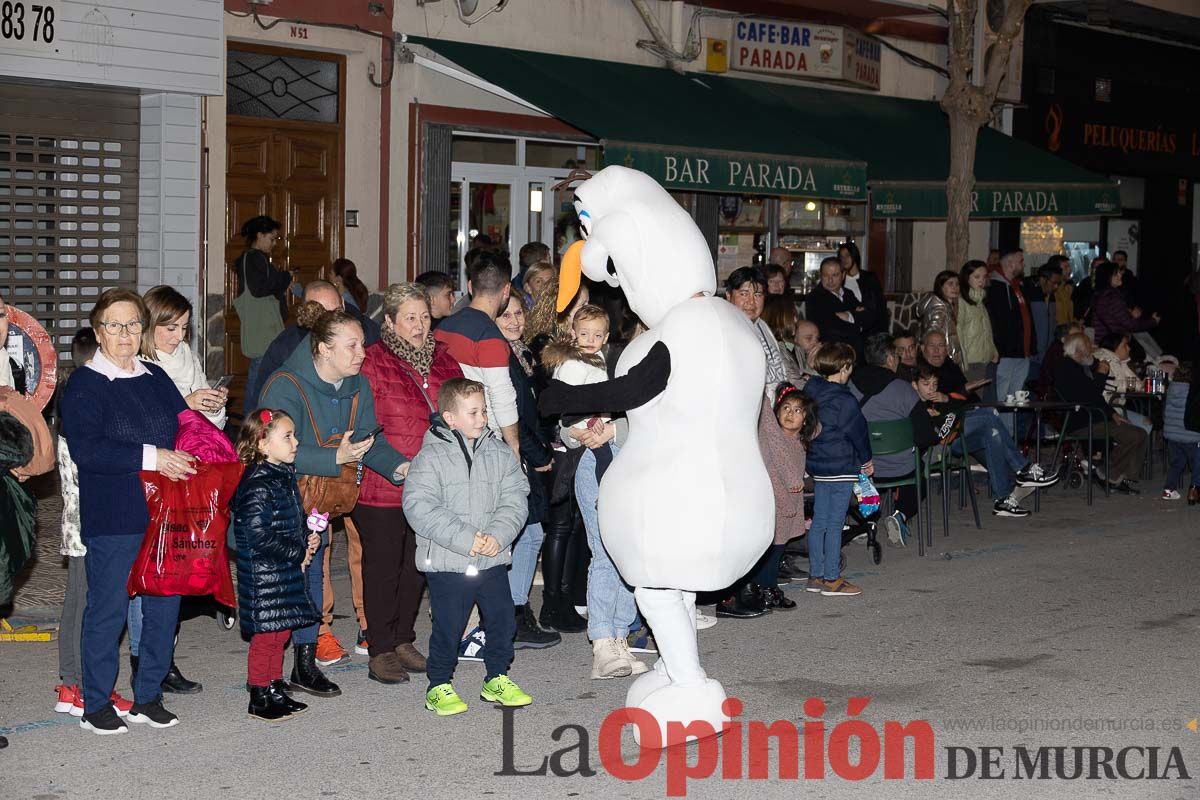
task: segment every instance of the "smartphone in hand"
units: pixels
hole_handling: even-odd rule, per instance
[[[385,426],[379,425],[374,429],[365,433],[361,433],[356,431],[351,440],[352,442],[356,444],[364,441],[383,432]]]
[[[216,389],[227,389],[231,384],[234,377],[233,375],[223,375],[218,379],[213,388]]]

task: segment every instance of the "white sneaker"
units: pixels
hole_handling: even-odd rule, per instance
[[[1160,499],[1171,501],[1181,499],[1181,493],[1174,489],[1164,489]]]
[[[703,613],[697,608],[695,611],[695,625],[697,630],[704,630],[712,627],[716,625],[718,621],[716,617],[707,615]]]
[[[649,670],[648,666],[633,655],[627,638],[616,640],[623,651],[626,658],[629,661],[631,670],[629,674],[634,675],[643,674]]]
[[[631,661],[621,646],[621,640],[615,638],[597,639],[593,644],[593,665],[591,679],[608,679],[618,677],[626,677],[632,674],[633,668]]]

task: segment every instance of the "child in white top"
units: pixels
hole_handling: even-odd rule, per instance
[[[548,345],[543,354],[543,363],[553,370],[552,378],[574,386],[592,384],[609,380],[603,350],[609,339],[609,318],[605,309],[589,304],[581,307],[576,311],[571,322],[572,342],[558,342]],[[600,431],[611,421],[611,416],[602,413],[582,418],[564,416],[560,422],[560,440],[569,448],[579,447],[579,434],[589,429]],[[596,478],[599,483],[612,460],[612,451],[607,443],[592,449],[596,462]]]

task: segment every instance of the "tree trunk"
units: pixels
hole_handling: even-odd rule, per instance
[[[948,115],[950,130],[950,163],[946,189],[947,193],[947,211],[945,241],[946,263],[945,269],[957,272],[967,262],[970,243],[969,219],[974,203],[976,142],[980,126],[965,113],[955,112]]]

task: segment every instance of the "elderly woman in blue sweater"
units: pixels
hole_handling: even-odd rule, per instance
[[[177,415],[188,407],[172,381],[158,365],[137,359],[142,333],[148,322],[146,309],[137,293],[115,288],[102,294],[89,316],[100,346],[95,356],[72,376],[62,400],[64,433],[71,456],[78,466],[81,534],[88,551],[85,560],[88,588],[82,635],[84,706],[81,727],[102,735],[127,732],[123,719],[161,729],[178,724],[178,718],[163,707],[161,686],[172,660],[180,597],[144,597],[140,666],[135,677],[132,709],[112,702],[119,664],[119,642],[128,609],[127,581],[150,518],[139,474],[141,470],[156,471],[175,481],[195,474],[190,454],[173,449],[178,427]]]

